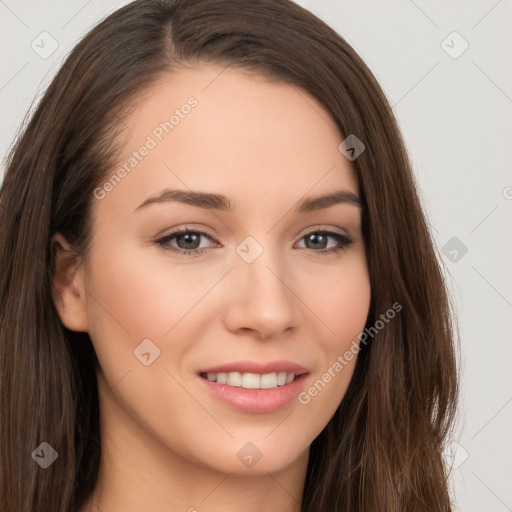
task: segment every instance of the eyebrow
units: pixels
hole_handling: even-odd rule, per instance
[[[234,203],[228,198],[221,194],[199,192],[197,191],[173,190],[167,189],[157,195],[149,198],[137,207],[135,211],[145,208],[150,205],[155,204],[171,202],[176,202],[206,209],[211,209],[228,212],[234,212]],[[294,209],[295,213],[305,213],[327,208],[337,204],[350,204],[362,209],[362,202],[360,198],[352,192],[345,190],[337,190],[337,191],[324,195],[316,197],[308,198],[295,205]]]

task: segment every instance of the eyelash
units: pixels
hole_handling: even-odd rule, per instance
[[[204,252],[208,248],[201,248],[188,250],[184,249],[179,249],[169,245],[170,241],[180,235],[190,233],[201,235],[214,240],[212,233],[207,231],[180,229],[169,234],[157,240],[156,243],[163,248],[183,256],[189,256],[198,255]],[[301,240],[312,234],[318,234],[327,235],[335,239],[340,245],[332,248],[316,251],[314,249],[310,249],[312,252],[322,256],[335,254],[348,248],[354,241],[351,237],[337,232],[326,230],[313,229],[302,236],[300,240]]]

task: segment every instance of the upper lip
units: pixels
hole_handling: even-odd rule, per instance
[[[248,360],[244,361],[233,362],[211,367],[200,369],[197,373],[227,373],[231,372],[263,374],[285,372],[299,375],[310,372],[309,370],[299,364],[289,361],[278,361],[262,362]]]

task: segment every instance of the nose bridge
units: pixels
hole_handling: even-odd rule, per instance
[[[236,247],[237,257],[234,274],[236,281],[231,298],[227,319],[230,329],[236,330],[242,328],[259,331],[260,335],[267,337],[276,335],[290,327],[294,326],[298,320],[297,300],[292,292],[293,286],[290,282],[290,273],[286,271],[284,258],[278,247],[271,247],[270,242],[264,245],[251,237],[248,237]]]

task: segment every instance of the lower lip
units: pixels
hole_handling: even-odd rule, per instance
[[[278,410],[293,401],[300,393],[309,374],[306,373],[295,378],[293,382],[276,388],[268,389],[249,389],[212,382],[198,375],[198,377],[204,386],[216,397],[226,404],[241,411],[251,413],[269,413]]]

